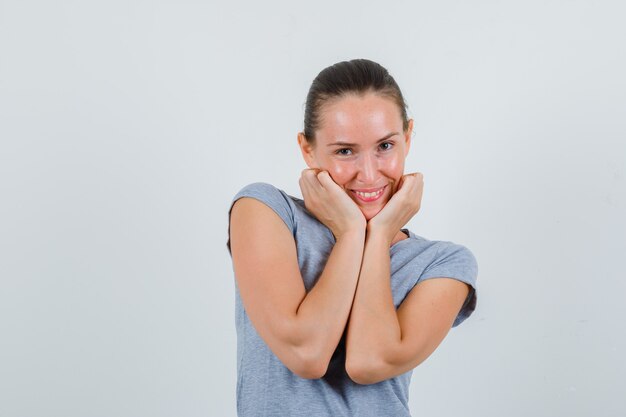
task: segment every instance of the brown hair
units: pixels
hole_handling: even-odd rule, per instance
[[[308,93],[305,106],[304,125],[304,134],[307,141],[313,145],[315,141],[315,131],[319,128],[320,120],[320,110],[324,103],[347,94],[353,93],[361,95],[370,92],[391,98],[397,105],[401,114],[404,130],[408,130],[407,106],[399,87],[394,79],[383,66],[368,59],[355,59],[337,63],[322,70],[313,81]]]

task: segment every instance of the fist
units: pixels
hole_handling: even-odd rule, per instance
[[[377,233],[383,233],[386,238],[391,242],[400,229],[406,225],[409,221],[420,210],[423,191],[423,175],[418,172],[404,175],[399,181],[397,190],[380,212],[368,222],[368,228]]]
[[[339,185],[334,182],[328,172],[316,169],[307,169],[303,171],[299,182],[306,208],[310,212],[322,223],[328,227],[337,238],[343,234],[355,229],[360,229],[364,230],[367,224],[361,211],[356,204]]]

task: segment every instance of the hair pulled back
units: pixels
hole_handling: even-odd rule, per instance
[[[399,87],[394,79],[384,67],[377,63],[366,59],[355,59],[337,63],[322,70],[313,81],[308,93],[305,106],[304,127],[304,134],[309,144],[314,144],[316,131],[320,126],[320,114],[322,106],[327,102],[333,99],[339,98],[347,94],[356,94],[361,95],[370,92],[391,98],[398,106],[402,118],[404,131],[408,130],[407,106]]]

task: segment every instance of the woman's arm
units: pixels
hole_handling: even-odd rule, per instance
[[[405,175],[399,189],[381,212],[368,222],[365,248],[359,280],[348,325],[346,369],[351,378],[357,383],[370,384],[393,377],[412,369],[428,357],[441,342],[449,330],[468,293],[468,285],[453,279],[430,279],[416,285],[407,296],[397,311],[394,306],[390,282],[390,263],[389,248],[395,234],[420,208],[423,183],[421,173]]]
[[[380,234],[368,231],[362,268],[348,326],[346,370],[354,381],[361,384],[372,384],[401,374],[414,368],[430,356],[449,331],[468,293],[468,285],[451,278],[429,279],[418,284],[411,290],[397,311],[394,306],[390,283],[389,241]]]
[[[301,181],[305,202],[309,199],[320,217],[334,219],[333,230],[336,241],[321,275],[312,289],[306,293],[298,263],[295,242],[289,229],[274,211],[260,201],[250,198],[242,198],[235,203],[231,212],[230,234],[233,263],[238,286],[245,309],[258,333],[284,365],[296,374],[304,378],[320,378],[325,374],[328,364],[345,328],[353,299],[363,254],[365,235],[365,220],[359,218],[350,206],[337,191],[349,199],[340,188],[334,189],[326,182],[327,178],[313,173],[304,173]],[[326,191],[321,184],[326,184]]]

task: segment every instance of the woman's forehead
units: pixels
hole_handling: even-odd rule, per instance
[[[325,104],[321,110],[320,126],[315,136],[320,140],[327,141],[362,142],[377,141],[392,132],[402,132],[402,118],[397,105],[391,98],[369,93],[361,96],[352,94],[343,96]]]

